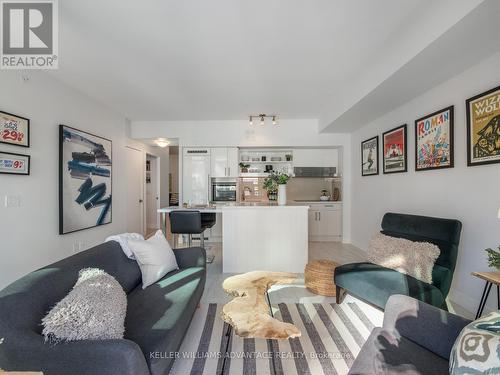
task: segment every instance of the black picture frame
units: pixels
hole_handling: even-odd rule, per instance
[[[98,135],[69,126],[60,124],[59,127],[59,234],[61,235],[78,232],[84,230],[93,228],[104,225],[111,224],[112,222],[112,200],[109,209],[109,221],[105,222],[101,224],[91,225],[72,230],[65,230],[64,216],[65,212],[64,201],[64,172],[67,172],[68,168],[64,169],[64,130],[67,129],[93,137],[97,138],[103,141],[109,142],[111,163],[110,168],[110,177],[109,175],[111,189],[110,198],[112,198],[112,188],[113,184],[112,179],[113,172],[112,165],[113,156],[112,151],[112,140],[103,137]]]
[[[500,163],[500,155],[496,159],[473,162],[472,158],[473,156],[471,152],[472,144],[472,139],[471,132],[473,131],[471,121],[471,113],[470,109],[471,103],[481,98],[489,95],[498,91],[500,96],[500,86],[491,89],[474,96],[466,100],[466,114],[467,148],[467,167]],[[500,119],[497,119],[497,125],[500,126],[499,123]],[[496,115],[491,121],[492,121],[500,115]]]
[[[367,139],[361,142],[361,176],[365,177],[366,176],[372,176],[379,175],[379,137],[377,134],[377,136]],[[376,144],[376,152],[375,150],[376,159],[375,164],[376,168],[376,172],[374,173],[365,173],[363,169],[365,163],[363,160],[364,156],[363,154],[364,146],[365,144],[373,142],[374,140]]]
[[[404,173],[408,171],[408,167],[407,158],[408,154],[407,141],[407,123],[402,125],[398,126],[387,131],[382,134],[382,157],[383,173],[385,174]],[[386,169],[386,163],[385,142],[385,138],[390,134],[396,132],[403,129],[403,148],[404,150],[403,155],[404,169],[391,171]]]
[[[15,175],[24,176],[28,176],[30,175],[31,165],[31,156],[29,155],[15,153],[9,152],[0,151],[0,154],[11,155],[18,156],[22,157],[27,158],[27,164],[28,164],[26,173],[16,173],[4,171],[0,171],[0,174]]]
[[[6,144],[14,146],[29,148],[30,146],[30,119],[14,114],[4,111],[0,110],[0,115],[4,114],[10,116],[23,120],[27,122],[27,128],[26,132],[27,140],[26,144],[19,144],[14,142],[4,141],[3,138],[3,133],[6,129],[0,129],[0,143]]]
[[[441,169],[454,168],[454,106],[452,105],[424,116],[416,120],[415,121],[415,171],[423,171]],[[419,168],[418,159],[419,144],[418,137],[419,137],[418,130],[418,126],[419,122],[423,121],[429,118],[434,117],[442,113],[445,113],[449,111],[450,115],[449,120],[449,150],[450,154],[449,159],[449,164],[447,165],[427,167],[423,168]]]

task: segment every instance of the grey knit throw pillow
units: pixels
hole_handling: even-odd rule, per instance
[[[127,301],[125,292],[115,278],[111,276],[102,270],[95,268],[88,268],[80,270],[78,280],[69,294],[56,304],[42,320],[43,329],[42,333],[46,341],[57,342],[61,341],[116,339],[123,338]]]

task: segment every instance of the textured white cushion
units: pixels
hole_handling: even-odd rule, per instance
[[[439,256],[440,252],[439,247],[433,244],[425,242],[416,242],[401,238],[392,237],[377,233],[372,238],[369,245],[368,254],[368,261],[409,275],[424,282],[432,284],[432,272],[435,262]]]
[[[159,280],[169,272],[178,269],[178,267],[174,253],[161,230],[158,230],[155,235],[147,240],[128,240],[128,243],[136,259],[141,270],[143,289],[144,289]]]
[[[80,270],[78,280],[69,294],[56,304],[42,320],[43,329],[42,333],[46,340],[54,342],[64,341],[108,339],[119,339],[123,338],[127,302],[126,295],[121,286],[114,278],[102,270],[95,268],[88,268]]]

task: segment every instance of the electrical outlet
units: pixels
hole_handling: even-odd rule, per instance
[[[21,197],[18,195],[6,195],[4,199],[4,206],[7,207],[20,207],[21,203]]]

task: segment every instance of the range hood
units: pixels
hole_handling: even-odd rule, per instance
[[[336,172],[337,174],[336,167],[294,167],[294,176],[297,177],[337,177]]]

